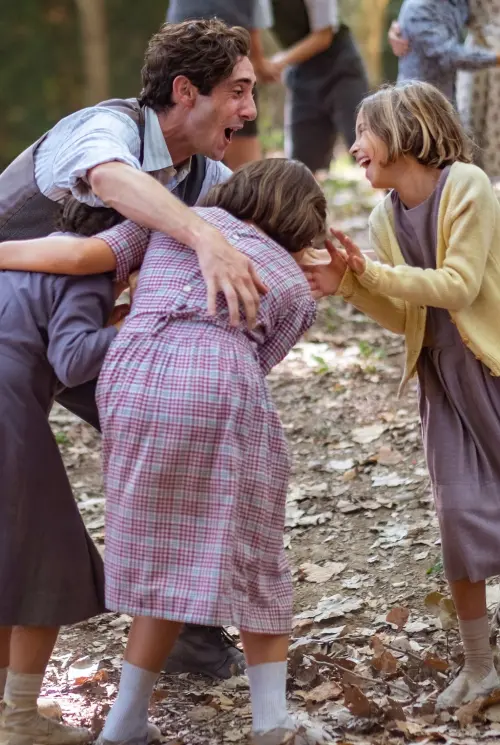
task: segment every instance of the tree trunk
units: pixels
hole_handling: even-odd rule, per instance
[[[75,0],[79,11],[84,67],[84,77],[85,81],[84,94],[84,105],[89,106],[109,98],[109,72],[108,41],[105,0]]]
[[[383,37],[384,19],[388,0],[359,0],[354,3],[350,3],[346,10],[347,19],[352,27],[363,54],[371,85],[378,85],[382,79],[381,58],[381,45]]]

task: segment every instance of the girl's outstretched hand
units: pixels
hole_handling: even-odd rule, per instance
[[[309,284],[312,294],[315,299],[319,299],[322,297],[335,294],[341,282],[347,268],[347,261],[342,252],[334,246],[332,242],[327,239],[325,245],[330,257],[330,261],[328,264],[306,265],[302,267]]]
[[[355,274],[360,275],[364,273],[366,266],[366,260],[358,246],[345,234],[341,231],[331,228],[330,229],[331,233],[341,244],[345,251],[345,255],[348,266]]]

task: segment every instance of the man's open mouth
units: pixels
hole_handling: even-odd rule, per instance
[[[224,134],[227,141],[227,142],[231,142],[233,136],[235,132],[241,129],[242,129],[243,125],[233,127],[229,127],[224,130]]]

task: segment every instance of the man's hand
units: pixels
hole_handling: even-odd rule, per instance
[[[404,57],[410,51],[410,45],[407,39],[402,34],[401,27],[397,21],[393,21],[388,33],[388,40],[393,52],[396,57]]]
[[[266,294],[268,289],[259,278],[250,260],[227,241],[219,231],[210,226],[204,232],[202,250],[196,249],[200,266],[207,288],[207,303],[209,315],[215,315],[217,294],[219,291],[223,292],[228,306],[231,326],[237,326],[240,318],[239,309],[239,302],[244,307],[248,328],[255,327],[260,300],[259,294]]]
[[[208,312],[213,315],[216,311],[216,298],[219,291],[224,293],[228,305],[231,324],[236,326],[239,321],[239,301],[244,308],[249,328],[255,325],[259,304],[259,293],[264,294],[268,291],[257,275],[250,261],[227,241],[218,230],[186,206],[150,175],[122,163],[113,162],[100,165],[93,169],[92,190],[102,201],[133,221],[148,228],[167,234],[196,251],[203,276],[207,286]],[[108,247],[108,253],[113,254]]]
[[[255,73],[259,83],[268,83],[279,82],[281,74],[281,70],[278,71],[272,61],[263,57],[263,58],[256,60],[252,60]]]
[[[286,51],[279,51],[267,60],[268,67],[269,73],[272,77],[275,82],[279,82],[282,80],[283,74],[287,65],[286,58]]]

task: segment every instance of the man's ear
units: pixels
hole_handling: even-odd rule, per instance
[[[174,78],[172,89],[172,99],[175,104],[180,104],[187,108],[192,108],[196,100],[198,93],[197,87],[184,75],[179,75]]]

